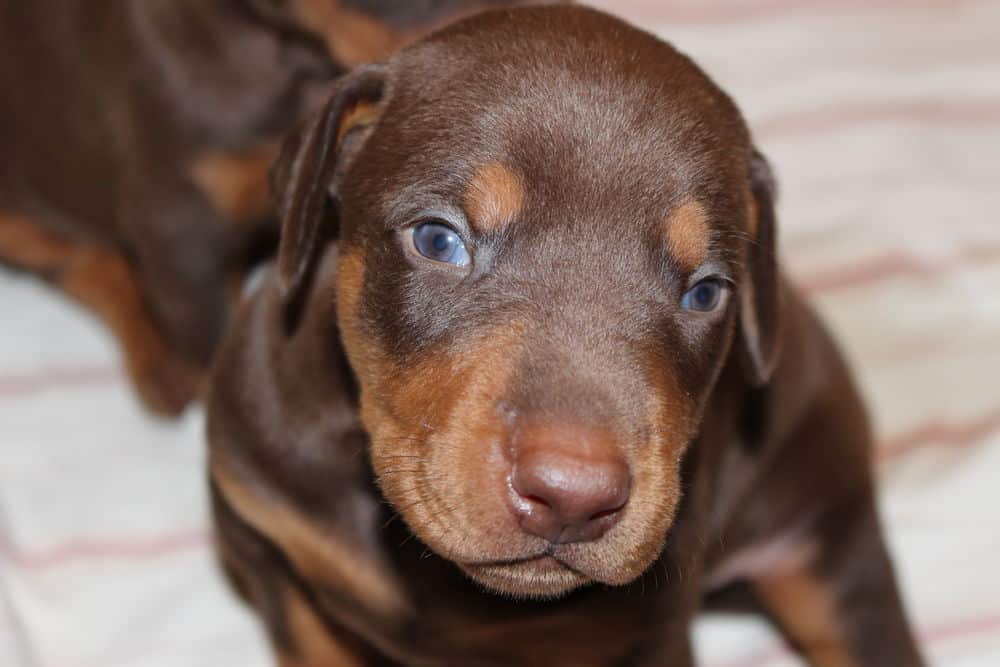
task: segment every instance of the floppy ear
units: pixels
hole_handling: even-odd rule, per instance
[[[339,79],[332,94],[319,114],[286,139],[278,159],[271,169],[271,184],[278,202],[281,232],[277,263],[277,279],[280,296],[286,305],[297,301],[309,279],[323,242],[337,235],[336,209],[331,205],[336,199],[335,177],[338,167],[352,157],[343,150],[343,140],[353,129],[372,124],[376,115],[375,105],[381,97],[384,85],[384,70],[377,66],[363,66]]]
[[[762,386],[769,381],[777,363],[781,345],[781,292],[776,255],[776,220],[774,205],[777,193],[776,183],[771,169],[763,155],[754,149],[748,167],[751,197],[749,229],[752,240],[748,257],[746,283],[741,292],[740,311],[740,323],[744,365],[749,381],[756,386]]]

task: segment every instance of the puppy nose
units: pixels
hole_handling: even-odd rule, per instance
[[[629,469],[610,436],[602,430],[584,427],[543,425],[525,428],[516,442],[511,480],[513,507],[522,528],[527,532],[555,543],[579,542],[597,540],[618,521],[630,495],[630,478]]]

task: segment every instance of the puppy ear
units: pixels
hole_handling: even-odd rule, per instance
[[[354,129],[371,124],[376,119],[375,107],[384,89],[384,70],[377,66],[366,66],[357,69],[341,78],[320,113],[289,136],[285,141],[278,159],[271,169],[271,184],[277,198],[281,232],[277,263],[277,283],[282,300],[287,304],[297,300],[309,279],[323,241],[336,235],[336,212],[330,204],[336,199],[335,178],[337,171],[352,156],[343,154],[343,139]],[[329,220],[333,227],[326,229],[323,224]]]
[[[756,386],[762,386],[770,380],[778,360],[781,345],[781,291],[776,254],[776,220],[774,205],[777,194],[776,183],[770,166],[764,156],[754,149],[749,162],[748,169],[751,197],[749,221],[751,241],[747,267],[747,283],[741,291],[740,312],[740,323],[743,352],[743,362],[749,381]]]

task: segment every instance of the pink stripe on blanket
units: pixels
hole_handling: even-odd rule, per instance
[[[146,560],[172,555],[182,552],[205,549],[210,542],[210,532],[204,529],[189,529],[146,539],[124,538],[80,538],[61,543],[47,549],[32,552],[22,551],[15,545],[0,541],[0,557],[14,566],[30,571],[41,571],[80,561],[101,559]]]
[[[23,397],[57,389],[80,387],[108,386],[120,383],[124,378],[121,369],[113,365],[95,366],[74,366],[46,368],[21,375],[12,375],[0,378],[0,398]]]
[[[858,263],[852,266],[840,267],[810,275],[795,275],[795,284],[808,293],[822,293],[865,286],[898,277],[930,276],[961,268],[989,264],[1000,260],[1000,244],[980,244],[960,249],[957,253],[941,261],[929,262],[901,252],[893,251]]]
[[[961,449],[982,441],[1000,430],[1000,406],[991,412],[974,419],[960,423],[941,420],[933,420],[916,427],[906,432],[883,441],[877,452],[878,461],[882,463],[911,455],[920,450],[935,448]]]
[[[862,102],[846,105],[788,112],[750,122],[757,139],[768,140],[830,131],[852,126],[876,123],[919,124],[940,124],[952,126],[1000,126],[1000,99],[983,97],[979,98],[943,97],[934,99],[912,100],[898,99],[879,102]]]
[[[1000,631],[1000,612],[990,612],[980,615],[937,622],[918,628],[919,643],[926,647],[939,645],[951,641],[990,635]],[[764,667],[788,660],[794,655],[789,649],[776,645],[758,651],[738,659],[713,663],[709,667]]]
[[[965,5],[976,4],[977,0],[840,0],[836,3],[825,0],[759,0],[739,2],[727,2],[696,0],[623,0],[612,2],[608,0],[591,0],[590,4],[635,20],[660,21],[669,25],[692,24],[727,24],[783,17],[792,14],[841,15],[847,13],[869,12],[874,10],[947,9]]]

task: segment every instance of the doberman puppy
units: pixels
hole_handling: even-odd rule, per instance
[[[232,328],[216,366],[209,401],[210,471],[220,554],[232,578],[262,615],[283,666],[396,665],[693,665],[688,626],[707,596],[766,611],[813,666],[907,667],[923,664],[906,621],[876,513],[868,421],[849,372],[822,325],[780,274],[775,257],[775,183],[735,105],[690,60],[655,38],[593,9],[559,6],[491,11],[459,22],[375,65],[360,67],[339,80],[323,111],[289,145],[274,170],[284,226],[277,261]]]
[[[358,0],[55,0],[44,2],[0,0],[0,41],[4,48],[0,76],[4,97],[0,110],[0,262],[37,273],[96,313],[120,340],[129,374],[148,408],[162,414],[177,414],[193,396],[223,328],[246,267],[272,246],[277,235],[266,176],[283,133],[323,100],[322,92],[343,68],[381,58],[411,38],[459,14],[499,3],[503,0],[427,0],[411,3]]]

